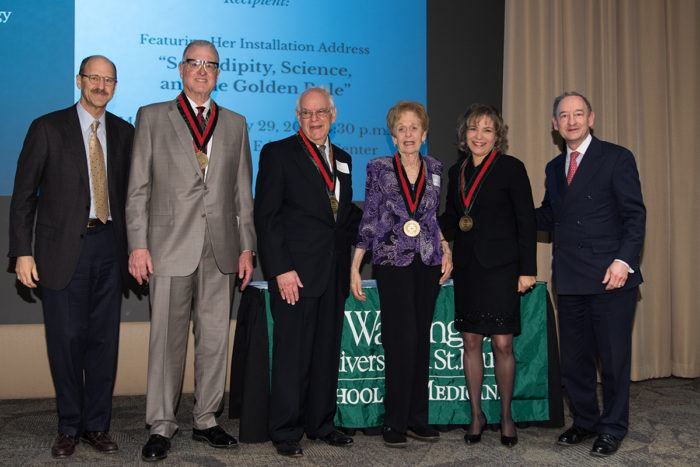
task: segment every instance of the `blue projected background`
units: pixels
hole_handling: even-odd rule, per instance
[[[133,123],[139,106],[175,98],[181,88],[177,65],[187,42],[196,39],[212,40],[218,47],[222,70],[214,99],[221,105],[247,116],[255,173],[259,152],[264,143],[285,137],[297,129],[294,108],[297,95],[307,86],[324,85],[332,91],[339,112],[331,134],[332,141],[352,154],[354,199],[363,200],[366,161],[394,151],[384,120],[388,109],[402,98],[426,103],[426,0],[323,2],[312,0],[175,0],[165,1],[103,0],[99,2],[80,0],[5,0],[0,7],[0,36],[6,65],[0,69],[0,98],[6,104],[0,128],[0,196],[11,196],[17,159],[30,122],[44,113],[70,106],[80,97],[74,81],[81,59],[87,55],[102,54],[114,61],[118,69],[118,87],[108,110]]]
[[[222,105],[247,117],[255,177],[260,148],[267,142],[287,136],[298,129],[294,111],[297,95],[308,86],[324,85],[333,93],[338,113],[330,138],[353,156],[353,187],[355,199],[364,199],[365,165],[369,159],[394,152],[385,121],[387,110],[401,98],[426,102],[426,0],[329,2],[313,0],[200,0],[195,3],[189,0],[134,2],[119,0],[75,0],[75,71],[84,56],[101,53],[114,61],[118,68],[118,87],[108,110],[133,123],[139,107],[149,103],[174,99],[182,88],[177,67],[186,43],[195,39],[208,39],[218,47],[221,72],[213,98]],[[74,89],[75,100],[79,99],[79,91]]]

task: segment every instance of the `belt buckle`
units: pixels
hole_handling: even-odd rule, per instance
[[[100,219],[93,218],[89,218],[91,219],[88,219],[87,226],[88,229],[104,225]]]

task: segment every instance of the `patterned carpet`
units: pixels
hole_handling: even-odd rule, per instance
[[[444,433],[438,443],[426,443],[410,440],[406,449],[393,449],[385,447],[380,436],[355,435],[355,445],[349,448],[333,448],[319,441],[302,440],[303,458],[294,460],[278,456],[270,442],[259,444],[244,444],[234,450],[220,450],[192,440],[189,416],[192,406],[192,395],[184,395],[179,412],[181,429],[166,460],[155,465],[209,466],[230,465],[331,465],[335,466],[376,465],[444,466],[451,465],[550,465],[554,466],[647,465],[679,466],[700,465],[700,439],[697,432],[700,425],[700,379],[665,378],[633,383],[631,395],[631,430],[617,454],[607,459],[594,458],[588,454],[592,440],[575,447],[561,447],[554,443],[562,429],[531,427],[519,429],[519,444],[511,450],[500,445],[498,432],[486,431],[480,444],[468,447],[463,441],[464,430],[458,429]],[[56,417],[53,399],[0,401],[0,465],[53,465],[78,466],[147,464],[140,461],[140,450],[148,435],[144,427],[145,396],[115,397],[111,433],[121,450],[111,455],[99,454],[86,444],[79,444],[73,456],[58,461],[50,456],[50,448],[56,433]],[[221,416],[220,424],[235,436],[238,430],[238,421]]]

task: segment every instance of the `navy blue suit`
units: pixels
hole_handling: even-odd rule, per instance
[[[646,211],[643,202],[639,177],[633,154],[625,148],[593,138],[570,185],[566,181],[565,173],[566,153],[562,153],[546,166],[546,192],[541,207],[536,210],[538,229],[553,232],[552,280],[557,295],[563,380],[568,393],[575,424],[598,433],[608,433],[621,440],[626,435],[628,427],[631,336],[639,285],[642,281],[639,261],[645,230]],[[622,288],[606,291],[602,282],[607,269],[615,259],[625,261],[633,271]],[[600,414],[596,393],[596,354],[601,360],[604,407]]]

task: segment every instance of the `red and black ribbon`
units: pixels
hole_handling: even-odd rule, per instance
[[[206,124],[204,128],[202,128],[188,100],[183,92],[177,97],[177,107],[187,126],[191,133],[196,151],[200,151],[206,153],[206,148],[214,132],[218,119],[218,107],[212,99],[209,111],[205,120]]]
[[[418,179],[413,187],[408,182],[408,177],[400,159],[398,150],[394,155],[393,164],[394,170],[402,188],[401,193],[403,199],[410,218],[414,218],[418,206],[425,192],[424,187],[425,186],[426,174],[425,164],[423,158],[419,156],[421,163]]]
[[[465,183],[464,177],[465,169],[468,163],[471,163],[472,157],[467,157],[463,163],[461,169],[460,180],[461,194],[464,205],[464,214],[469,214],[478,193],[480,189],[500,155],[495,148],[488,157],[479,171],[475,171],[472,175],[469,181]]]
[[[329,150],[331,167],[328,167],[325,156],[319,153],[316,145],[311,144],[300,128],[297,134],[298,141],[304,149],[307,155],[314,163],[317,169],[324,179],[329,195],[334,194],[336,177],[334,169],[334,158],[331,144],[329,138]]]

